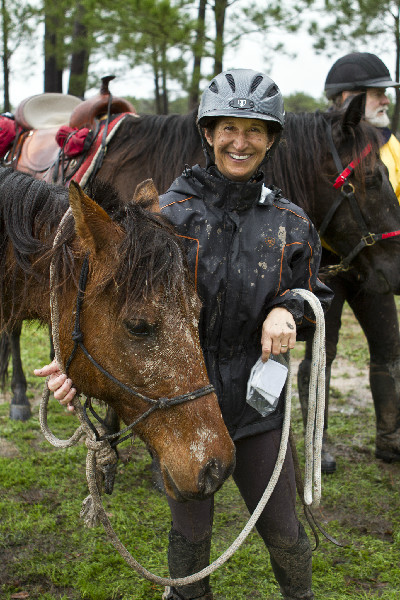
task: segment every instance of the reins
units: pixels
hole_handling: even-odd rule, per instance
[[[319,272],[323,276],[325,280],[341,272],[347,271],[351,268],[351,264],[354,259],[365,247],[372,246],[377,242],[393,237],[400,236],[400,230],[393,231],[382,233],[371,233],[365,221],[356,198],[355,191],[355,186],[348,180],[354,171],[356,164],[361,163],[364,158],[372,151],[372,147],[370,143],[363,149],[359,157],[352,161],[344,169],[333,139],[331,124],[326,121],[326,131],[330,149],[336,168],[339,174],[332,185],[335,189],[340,190],[340,194],[331,205],[322,222],[318,232],[324,246],[323,237],[335,213],[344,200],[347,200],[349,204],[354,217],[361,232],[361,239],[351,251],[336,265],[331,265],[321,268]]]

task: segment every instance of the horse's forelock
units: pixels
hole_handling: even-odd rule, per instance
[[[125,207],[116,218],[125,230],[126,234],[118,251],[119,265],[114,277],[115,282],[120,290],[124,289],[125,293],[121,293],[119,300],[121,311],[126,304],[140,302],[161,292],[169,296],[177,298],[189,288],[188,273],[187,266],[181,246],[171,226],[159,215],[149,213],[134,203]]]

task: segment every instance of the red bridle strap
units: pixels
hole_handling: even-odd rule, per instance
[[[381,234],[381,239],[386,239],[391,237],[395,237],[400,235],[400,230],[396,230],[398,231],[389,232]],[[377,235],[379,235],[378,233]]]
[[[354,171],[355,165],[360,163],[362,159],[370,153],[372,148],[369,143],[364,149],[361,154],[356,160],[349,163],[349,164],[342,172],[337,178],[333,184],[333,188],[337,189],[341,188],[352,173]]]

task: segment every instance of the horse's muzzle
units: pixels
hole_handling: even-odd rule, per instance
[[[217,459],[214,458],[209,460],[199,473],[196,491],[178,488],[167,470],[163,474],[167,493],[176,500],[182,502],[190,500],[195,500],[199,501],[204,500],[211,496],[219,490],[222,485],[233,472],[235,464],[234,458],[228,466],[224,465]]]

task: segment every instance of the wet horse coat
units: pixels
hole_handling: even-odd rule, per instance
[[[67,362],[73,348],[74,312],[79,273],[86,256],[89,262],[88,280],[81,315],[81,326],[86,346],[103,368],[132,389],[151,398],[170,398],[202,388],[208,381],[198,337],[199,303],[186,268],[184,257],[174,234],[159,216],[150,214],[135,202],[121,207],[119,200],[104,186],[94,192],[108,213],[73,183],[68,190],[39,182],[24,174],[3,167],[0,171],[1,227],[0,281],[2,327],[14,325],[24,319],[36,319],[43,323],[50,323],[49,294],[49,263],[54,255],[58,302],[60,314],[60,347],[63,363]],[[158,458],[168,494],[178,499],[206,497],[215,492],[233,468],[234,448],[222,419],[215,393],[209,393],[202,398],[174,406],[166,405],[138,424],[135,430]],[[80,390],[107,403],[128,425],[149,408],[144,401],[121,388],[101,373],[79,350],[71,363],[69,373]],[[72,210],[59,242],[51,248],[56,228],[68,205],[68,196]],[[134,199],[138,202],[144,195],[147,204],[152,196],[145,185]]]

